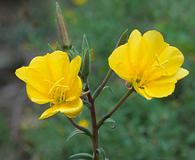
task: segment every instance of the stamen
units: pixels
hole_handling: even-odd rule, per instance
[[[53,100],[53,103],[56,104],[60,104],[66,101],[67,97],[66,99],[66,93],[68,89],[69,91],[69,87],[68,86],[59,84],[64,78],[62,78],[55,83],[54,84],[51,88],[48,94],[49,94],[49,98],[50,96]]]
[[[61,81],[65,79],[63,78],[60,79],[56,82],[54,83],[49,92],[49,95],[51,93],[54,88],[55,88],[57,84],[61,82]]]

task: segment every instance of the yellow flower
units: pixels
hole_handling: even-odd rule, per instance
[[[88,121],[83,119],[84,120],[80,120],[78,124],[83,127],[86,128],[88,128],[89,124]]]
[[[72,0],[75,5],[80,6],[85,5],[83,4],[87,3],[87,0]]]
[[[137,92],[149,100],[153,97],[158,98],[165,97],[173,93],[175,86],[176,82],[181,79],[188,75],[189,72],[185,69],[180,67],[183,63],[184,59],[183,55],[180,50],[175,47],[171,46],[165,42],[162,35],[158,31],[152,30],[147,32],[142,35],[138,30],[134,30],[131,34],[126,44],[120,46],[113,51],[109,58],[109,65],[111,68],[118,76],[127,81],[132,85]]]
[[[29,66],[22,67],[16,70],[16,76],[26,83],[26,90],[29,98],[34,102],[40,104],[50,103],[51,107],[44,112],[40,117],[40,119],[44,119],[54,115],[58,112],[64,113],[67,117],[72,118],[78,115],[82,111],[83,105],[82,101],[80,98],[82,91],[82,83],[80,78],[78,75],[80,69],[81,61],[80,56],[76,56],[72,61],[69,61],[68,54],[64,52],[60,51],[54,51],[56,52],[45,54],[47,55],[35,57],[30,63]]]

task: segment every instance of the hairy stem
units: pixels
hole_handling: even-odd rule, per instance
[[[94,92],[93,95],[93,99],[96,99],[99,95],[104,87],[108,81],[112,73],[112,71],[113,70],[109,69],[105,77],[102,82]]]
[[[128,90],[125,94],[119,101],[113,109],[109,112],[99,121],[97,125],[98,129],[100,128],[105,121],[106,120],[112,116],[117,110],[124,102],[129,96],[130,95],[132,94],[134,90],[132,88]]]

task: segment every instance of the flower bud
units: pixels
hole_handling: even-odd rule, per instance
[[[56,2],[56,14],[57,26],[57,30],[59,39],[62,49],[66,50],[71,48],[70,41],[68,34],[66,25],[65,24],[61,9],[58,2]]]
[[[82,67],[81,76],[84,82],[86,82],[89,74],[90,73],[91,65],[91,51],[92,51],[89,46],[89,43],[88,43],[86,35],[83,36],[82,49],[82,54],[83,60]]]
[[[84,55],[83,66],[82,67],[82,71],[81,75],[85,83],[85,81],[86,81],[90,71],[90,55],[89,50],[87,50]]]

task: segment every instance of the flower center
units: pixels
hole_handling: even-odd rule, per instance
[[[137,83],[137,84],[139,88],[144,89],[144,85],[142,81],[144,81],[142,79],[138,78],[138,80],[137,78],[135,82]]]
[[[56,104],[60,104],[66,102],[67,96],[66,98],[66,94],[69,89],[69,88],[68,86],[59,84],[64,78],[63,78],[59,80],[55,83],[54,84],[50,90],[49,92],[49,96],[52,100],[53,98],[53,103]]]

